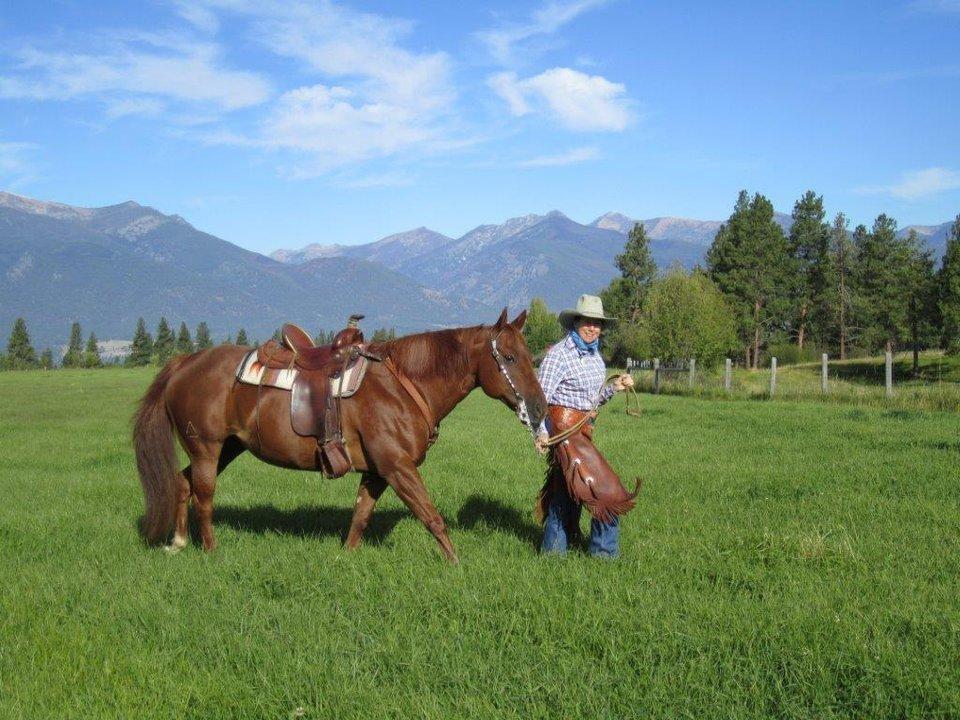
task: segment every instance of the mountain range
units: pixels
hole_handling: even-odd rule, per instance
[[[339,328],[351,312],[366,313],[365,328],[392,327],[401,332],[490,321],[505,304],[516,309],[541,296],[554,311],[572,305],[581,292],[599,292],[617,274],[615,259],[636,221],[644,223],[654,260],[662,269],[676,263],[688,269],[701,262],[722,221],[659,217],[640,221],[611,211],[586,224],[577,223],[559,211],[511,218],[500,224],[481,225],[455,239],[422,226],[361,245],[312,244],[298,250],[277,250],[268,258],[198,230],[178,215],[167,215],[132,201],[101,208],[82,208],[0,192],[0,328],[11,328],[16,317],[25,316],[36,348],[63,345],[75,320],[102,340],[131,337],[138,317],[145,317],[152,332],[161,314],[176,328],[184,320],[192,331],[200,320],[206,321],[217,339],[244,327],[251,338],[266,338],[282,322],[292,320],[311,330]],[[952,222],[937,225],[907,227],[900,233],[915,229],[940,258]],[[788,232],[792,218],[777,212],[776,221]]]
[[[284,321],[294,321],[313,331],[340,328],[351,312],[366,313],[365,328],[394,327],[400,332],[493,320],[497,312],[463,296],[448,297],[378,263],[347,257],[317,258],[297,265],[285,264],[199,231],[182,218],[131,202],[100,208],[78,208],[0,192],[0,328],[11,328],[18,316],[25,317],[35,348],[59,347],[68,339],[71,323],[79,320],[85,335],[92,330],[101,340],[131,338],[139,316],[145,318],[152,333],[161,315],[176,329],[184,320],[193,332],[199,321],[207,321],[214,338],[223,338],[243,327],[250,338],[266,338]]]

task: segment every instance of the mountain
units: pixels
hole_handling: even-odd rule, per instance
[[[942,259],[946,249],[946,242],[955,221],[949,221],[938,225],[912,225],[904,227],[898,232],[898,236],[905,237],[911,230],[915,230],[919,235],[933,251],[935,260],[939,263]]]
[[[102,208],[78,208],[0,192],[0,332],[8,332],[17,316],[25,317],[35,348],[56,347],[67,341],[72,321],[80,321],[84,334],[94,331],[100,340],[131,338],[138,317],[144,317],[151,332],[162,314],[175,329],[184,320],[192,331],[200,320],[206,321],[215,337],[222,338],[244,327],[251,338],[266,338],[285,320],[296,322],[311,330],[339,328],[351,312],[366,313],[365,328],[394,327],[401,332],[492,320],[497,311],[459,296],[448,297],[378,263],[347,257],[322,258],[292,266],[243,249],[193,227],[185,219],[131,202]]]
[[[410,258],[398,266],[397,270],[445,293],[460,292],[482,303],[495,306],[527,306],[532,297],[542,297],[551,308],[566,307],[582,292],[599,292],[616,273],[613,258],[623,249],[624,237],[614,231],[580,225],[556,210],[545,215],[530,215],[510,219],[500,225],[481,225],[463,236],[426,254]]]
[[[626,236],[637,222],[642,222],[649,239],[655,240],[690,243],[710,247],[722,221],[700,220],[672,217],[658,217],[640,221],[616,212],[609,212],[592,221],[591,226],[614,230]],[[774,219],[783,229],[788,234],[793,222],[791,216],[783,213],[775,212]]]

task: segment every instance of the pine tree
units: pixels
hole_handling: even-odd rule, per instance
[[[728,221],[721,226],[707,255],[708,275],[720,289],[735,314],[747,364],[758,368],[760,348],[772,331],[787,326],[790,307],[790,281],[791,263],[786,239],[780,226],[775,222],[772,202],[758,193],[751,199],[746,191],[741,191],[733,212]]]
[[[202,321],[197,326],[195,337],[195,347],[197,351],[207,349],[213,346],[208,327],[206,322]]]
[[[83,349],[81,327],[79,322],[74,322],[71,328],[71,332],[68,347],[61,362],[62,367],[83,367]]]
[[[858,285],[861,303],[864,342],[869,349],[885,348],[888,352],[907,335],[910,289],[913,271],[908,243],[897,238],[897,222],[884,214],[880,214],[875,221],[872,230],[859,240],[858,273]]]
[[[917,232],[911,229],[907,237],[903,240],[905,252],[908,258],[906,279],[907,305],[907,320],[913,356],[912,361],[912,374],[915,379],[919,374],[919,353],[921,349],[937,343],[938,329],[937,285],[934,260],[932,251],[925,247]]]
[[[643,224],[638,222],[630,232],[624,251],[615,258],[615,264],[620,271],[626,287],[620,289],[626,291],[628,303],[626,309],[629,314],[623,319],[633,322],[637,319],[646,293],[657,274],[657,268],[652,258],[648,240]]]
[[[235,344],[239,346],[244,346],[248,345],[248,339],[246,334],[245,329],[242,328],[238,331]]]
[[[177,354],[188,354],[194,351],[193,343],[188,329],[185,322],[181,322],[177,342]]]
[[[14,370],[29,369],[37,366],[37,359],[35,351],[30,342],[29,336],[24,318],[20,317],[16,320],[9,339],[7,348],[6,363],[9,368]]]
[[[154,350],[154,344],[151,336],[146,329],[145,322],[141,316],[138,320],[130,352],[126,359],[125,364],[132,367],[143,366],[150,364]]]
[[[831,250],[834,273],[835,288],[833,293],[836,327],[836,335],[839,346],[840,360],[846,359],[848,345],[851,339],[850,334],[854,303],[854,292],[853,277],[855,273],[856,249],[847,232],[848,222],[843,213],[838,213],[835,218],[831,232]]]
[[[162,366],[174,355],[175,349],[175,338],[171,329],[165,317],[161,317],[157,327],[156,339],[154,343],[154,359],[156,363]]]
[[[792,215],[793,221],[789,236],[789,247],[795,272],[790,274],[794,281],[793,296],[798,348],[802,351],[808,330],[812,329],[819,336],[829,321],[828,297],[830,288],[830,226],[824,222],[823,198],[808,190],[795,204]]]
[[[86,343],[83,359],[83,367],[90,368],[102,367],[102,360],[99,351],[97,339],[93,332],[91,332]]]
[[[51,349],[47,348],[41,353],[39,364],[41,369],[48,370],[53,368],[54,366],[53,354]]]
[[[326,334],[324,330],[320,329],[316,334],[313,339],[315,346],[321,346],[326,344]]]
[[[941,343],[944,350],[951,355],[960,354],[960,216],[958,214],[947,239],[946,248],[938,278],[939,292],[938,304],[942,320],[942,334]]]

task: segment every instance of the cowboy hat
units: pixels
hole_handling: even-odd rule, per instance
[[[572,329],[577,318],[581,317],[599,320],[603,324],[611,324],[617,322],[617,318],[608,317],[604,315],[601,297],[585,294],[580,296],[575,309],[566,309],[560,312],[558,319],[562,327],[568,330]]]

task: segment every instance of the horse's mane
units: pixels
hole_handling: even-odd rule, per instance
[[[479,330],[482,326],[466,328],[449,329],[419,333],[402,337],[395,340],[369,344],[370,350],[384,358],[389,357],[412,379],[434,379],[455,380],[461,378],[469,371],[470,363],[467,344],[461,339],[464,333]]]

